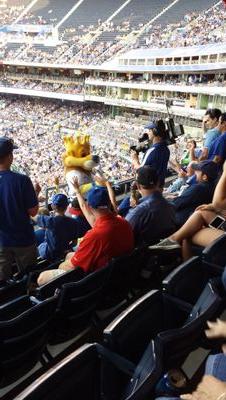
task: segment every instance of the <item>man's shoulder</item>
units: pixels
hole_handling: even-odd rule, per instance
[[[9,176],[13,178],[11,179],[14,179],[21,182],[26,182],[30,181],[30,179],[27,175],[19,173],[20,172],[11,171],[10,172]]]

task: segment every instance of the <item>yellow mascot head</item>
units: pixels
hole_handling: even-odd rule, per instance
[[[82,135],[78,134],[77,136],[64,136],[64,143],[66,151],[63,156],[64,166],[67,168],[81,168],[85,170],[90,171],[99,164],[99,160],[98,156],[91,156],[90,135]]]

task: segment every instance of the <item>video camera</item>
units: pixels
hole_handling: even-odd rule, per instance
[[[184,130],[183,125],[177,124],[175,124],[174,120],[171,118],[167,118],[164,122],[161,118],[161,120],[154,121],[156,128],[153,129],[153,134],[160,137],[166,141],[167,145],[170,145],[175,143],[175,139],[179,136],[183,135],[184,134]],[[139,137],[138,139],[139,145],[135,146],[137,145],[130,146],[130,150],[136,151],[139,155],[140,151],[145,153],[150,146],[150,143],[149,138],[147,133],[142,133]]]
[[[130,146],[130,150],[136,151],[138,155],[141,152],[146,152],[149,147],[149,138],[147,133],[142,133],[138,138],[138,143],[140,143],[141,144],[137,146],[135,145]]]

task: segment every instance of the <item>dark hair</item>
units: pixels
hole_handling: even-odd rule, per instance
[[[218,121],[219,119],[222,114],[220,109],[214,108],[212,109],[208,109],[205,114],[205,115],[209,115],[211,119],[215,119],[215,117]]]
[[[161,138],[166,141],[167,135],[165,124],[163,121],[164,120],[158,120],[156,121],[155,122],[156,126],[157,124],[157,129],[155,128],[152,129],[153,131],[154,136],[156,136]]]
[[[226,122],[226,112],[225,112],[221,114],[221,122]]]
[[[150,166],[150,165],[146,165],[141,167],[136,171],[136,179],[137,183],[143,187],[145,189],[152,189],[156,187],[158,183],[159,179],[156,169]]]

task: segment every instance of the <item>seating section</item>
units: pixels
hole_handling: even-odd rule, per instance
[[[150,356],[148,365],[142,364],[147,368],[142,368],[139,364],[139,373],[133,364],[113,353],[108,351],[101,346],[96,344],[86,345],[77,351],[73,353],[54,368],[43,376],[41,383],[36,382],[17,397],[18,400],[38,400],[41,398],[45,400],[55,399],[62,400],[66,398],[69,400],[73,400],[76,393],[76,400],[98,400],[102,399],[117,400],[140,400],[149,393],[144,388],[143,382],[147,373],[151,371],[151,366],[156,366],[155,371],[159,376],[159,370],[156,361],[156,357],[153,357],[153,364]],[[155,356],[152,345],[148,354]],[[149,379],[149,386],[155,382]]]
[[[185,15],[189,13],[193,10],[193,12],[202,12],[203,10],[207,10],[216,3],[211,0],[207,0],[204,2],[201,0],[192,0],[188,2],[185,0],[180,0],[176,5],[176,7],[172,7],[169,11],[158,19],[158,24],[165,24],[165,21],[167,21],[167,24],[180,22],[184,17]]]
[[[62,3],[62,1],[58,0],[38,0],[34,5],[28,12],[32,15],[31,16],[28,21],[27,18],[24,20],[20,21],[20,23],[26,22],[33,23],[37,23],[41,18],[41,21],[44,21],[49,24],[54,24],[54,25],[60,21],[63,17],[63,16],[67,14],[72,7],[74,6],[75,2],[74,0],[67,0],[67,2]]]
[[[0,374],[0,386],[3,387],[11,383],[25,374],[39,361],[46,347],[51,330],[51,325],[56,307],[56,298],[51,298],[39,303],[28,296],[22,296],[17,299],[10,302],[0,307],[0,329],[1,345]]]
[[[48,47],[48,40],[52,36],[41,33],[33,45],[32,40],[27,41],[27,35],[21,38],[26,42],[24,51],[20,53],[16,49],[9,51],[8,46],[3,50],[5,58],[34,62],[53,62],[57,60],[62,63],[100,64],[114,57],[120,52],[133,48],[144,47],[157,47],[175,47],[175,36],[179,32],[177,27],[190,31],[190,22],[198,18],[199,14],[216,4],[216,0],[193,0],[189,2],[182,0],[175,4],[168,0],[159,1],[155,0],[132,0],[128,2],[121,0],[84,0],[74,9],[76,3],[72,0],[63,3],[59,0],[38,0],[24,16],[20,19],[19,23],[59,26],[59,43],[55,41]],[[189,44],[205,44],[207,36],[199,31],[196,39],[189,38]],[[223,13],[223,6],[219,6],[213,17],[214,23],[218,20],[217,27],[221,30],[224,18],[220,22],[218,17]],[[14,18],[19,16],[28,2],[18,2]],[[209,42],[213,43],[221,41],[221,35],[218,31],[216,36],[211,35]],[[203,14],[202,16],[204,23],[211,27],[211,12],[210,16]],[[178,40],[178,46],[184,45],[181,40],[182,36]],[[9,39],[10,43],[14,40],[12,34]],[[8,42],[7,34],[4,42]],[[9,20],[13,19],[9,14]],[[222,30],[222,41],[224,36]],[[18,38],[15,35],[16,43]],[[140,31],[145,26],[144,31]],[[169,32],[173,33],[169,37]]]
[[[216,317],[222,309],[223,300],[220,295],[218,289],[210,283],[208,283],[201,294],[198,298],[194,306],[188,304],[167,294],[156,291],[152,291],[140,299],[121,314],[104,330],[104,342],[107,347],[133,362],[137,363],[147,347],[150,340],[156,340],[163,349],[164,359],[164,365],[169,368],[176,367],[182,363],[187,355],[193,350],[199,346],[203,337],[203,331],[206,321]]]
[[[5,302],[3,294],[0,306],[0,336],[2,340],[0,367],[2,387],[16,380],[34,366],[40,360],[45,367],[55,362],[47,349],[47,343],[56,344],[78,336],[80,345],[83,337],[97,338],[101,340],[101,333],[104,328],[102,346],[94,344],[86,346],[67,358],[45,375],[41,385],[34,383],[32,387],[32,399],[36,399],[42,392],[42,398],[47,399],[53,398],[62,399],[66,395],[70,400],[74,389],[79,398],[101,399],[100,393],[106,393],[106,399],[122,399],[141,400],[153,392],[156,383],[164,372],[173,367],[180,367],[190,352],[199,347],[208,348],[209,344],[204,335],[205,322],[219,316],[225,304],[225,293],[221,281],[222,267],[207,262],[202,255],[180,265],[171,272],[162,282],[162,291],[158,281],[153,280],[155,276],[150,275],[145,285],[140,284],[139,278],[145,268],[151,266],[161,274],[164,258],[162,250],[156,256],[153,264],[153,256],[147,248],[137,249],[130,255],[114,260],[105,268],[84,277],[80,269],[69,272],[32,291],[33,297],[26,296],[27,284],[32,281],[26,277],[14,282],[8,282],[0,291],[6,291]],[[122,304],[121,306],[101,317],[98,310]],[[215,248],[219,252],[224,251],[222,244],[223,239],[219,237],[212,249],[212,256]],[[18,398],[30,399],[31,387]],[[82,386],[89,376],[90,385]],[[43,262],[43,268],[53,268]],[[149,291],[153,285],[159,289]],[[24,368],[17,369],[20,363]],[[57,378],[59,385],[54,386]],[[74,367],[77,373],[71,372]]]

